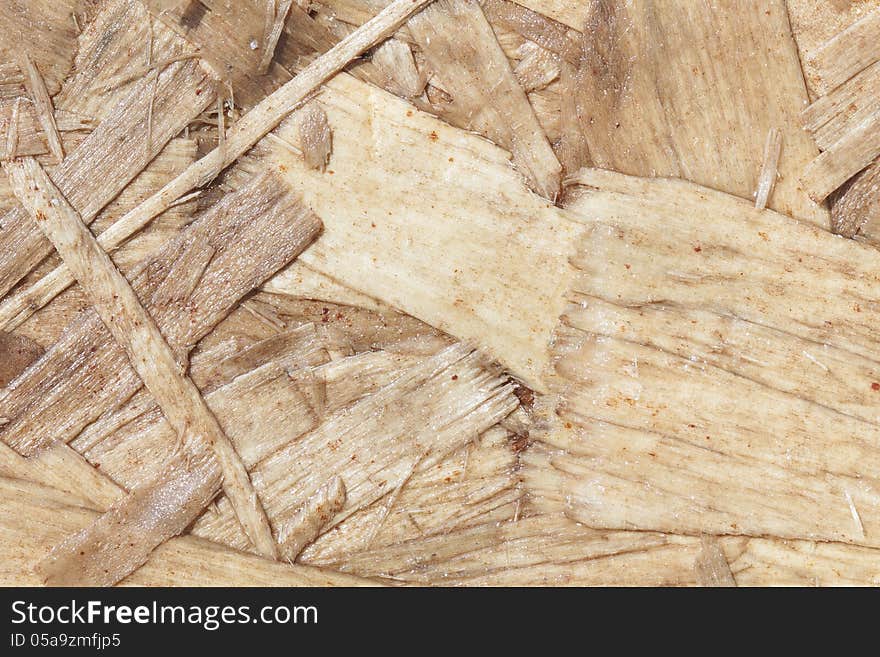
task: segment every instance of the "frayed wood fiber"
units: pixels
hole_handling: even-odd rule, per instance
[[[596,222],[575,264],[581,271],[553,346],[559,398],[543,440],[559,450],[548,460],[569,516],[592,526],[677,532],[764,535],[877,545],[876,517],[877,485],[867,464],[879,457],[875,450],[877,377],[871,299],[877,276],[876,250],[766,211],[758,212],[744,201],[681,181],[637,179],[598,170],[583,170],[576,181],[585,187],[567,207]],[[852,519],[849,496],[861,514],[864,530]],[[693,221],[705,211],[712,221]]]

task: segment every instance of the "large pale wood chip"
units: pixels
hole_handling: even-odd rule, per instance
[[[212,80],[197,61],[190,60],[172,64],[159,75],[153,100],[154,110],[150,140],[146,136],[147,105],[150,101],[149,80],[142,80],[133,87],[130,93],[111,110],[100,124],[52,173],[52,180],[87,223],[133,179],[165,145],[173,137],[209,104],[212,96]],[[51,245],[20,206],[0,216],[0,294],[4,294],[45,257],[51,252]]]
[[[146,564],[123,581],[123,585],[146,586],[345,586],[376,585],[377,582],[318,568],[274,562],[191,537],[173,538],[152,553]],[[6,586],[35,586],[41,582],[32,569],[34,561],[44,555],[65,536],[91,523],[97,515],[93,507],[79,505],[68,493],[15,479],[2,478],[0,485],[0,545],[6,558],[0,566],[0,582]]]
[[[585,187],[568,208],[596,222],[580,256],[572,260],[583,273],[574,286],[555,344],[558,403],[549,415],[546,442],[555,448],[533,479],[574,518],[593,526],[693,533],[740,534],[841,541],[874,546],[880,544],[880,487],[874,475],[880,458],[875,442],[880,375],[876,357],[874,290],[880,269],[880,254],[874,248],[843,239],[769,211],[758,212],[748,202],[681,181],[633,178],[598,170],[583,170],[576,180]]]
[[[683,0],[628,3],[621,0],[592,0],[584,34],[584,56],[578,82],[578,115],[594,166],[634,175],[679,177],[745,198],[752,198],[763,157],[765,138],[771,127],[780,129],[785,149],[779,163],[780,178],[769,207],[783,213],[828,228],[828,211],[814,203],[797,183],[800,172],[818,153],[800,127],[798,117],[807,96],[786,14],[785,3],[779,0],[747,5],[731,0],[708,4]]]
[[[528,191],[508,164],[508,154],[477,136],[458,130],[385,92],[342,75],[328,84],[320,100],[334,128],[333,164],[325,174],[308,169],[299,156],[267,139],[256,155],[273,170],[286,169],[284,176],[325,223],[323,236],[301,258],[306,265],[359,292],[381,300],[460,339],[472,341],[536,389],[544,389],[543,374],[549,361],[547,346],[565,304],[564,295],[574,273],[567,259],[576,251],[583,228],[578,219]],[[276,133],[288,141],[295,140],[295,123],[292,119]],[[503,257],[497,248],[505,244]]]
[[[527,98],[479,5],[475,0],[439,0],[408,21],[408,26],[434,72],[443,81],[443,88],[453,99],[447,108],[432,104],[431,109],[460,127],[476,131],[512,152],[514,163],[534,190],[546,198],[554,200],[559,192],[561,168]]]
[[[189,439],[213,450],[222,469],[224,490],[231,501],[238,518],[252,542],[263,556],[275,558],[278,554],[268,521],[240,458],[202,397],[200,391],[181,368],[176,355],[124,276],[118,270],[74,210],[35,160],[26,157],[19,163],[5,165],[16,195],[52,243],[82,287],[96,312],[118,345],[126,351],[130,363],[169,421],[181,442],[186,445]],[[187,282],[179,302],[187,300],[214,254],[206,250],[206,260],[195,270],[195,280]],[[172,270],[168,278],[189,274]],[[89,560],[96,561],[96,553],[87,551]],[[138,544],[145,550],[145,542]]]
[[[273,175],[258,176],[237,193],[227,195],[163,249],[159,255],[142,263],[129,277],[136,292],[183,363],[188,350],[215,326],[238,300],[295,257],[314,239],[321,226],[319,220]],[[76,319],[46,355],[8,386],[8,393],[0,402],[0,414],[11,421],[0,429],[0,436],[24,454],[30,454],[55,440],[68,441],[104,412],[124,402],[141,387],[139,379],[94,312],[85,312]],[[187,278],[172,278],[173,271],[191,271],[201,266],[204,272],[190,291]]]

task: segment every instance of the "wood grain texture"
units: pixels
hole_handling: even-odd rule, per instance
[[[314,239],[321,224],[289,194],[287,188],[270,176],[256,179],[237,194],[228,195],[183,232],[156,257],[145,262],[131,276],[132,286],[183,363],[189,349],[228,313],[235,302],[292,259]],[[8,387],[10,392],[2,401],[2,415],[11,419],[2,429],[2,438],[27,455],[56,440],[70,441],[83,427],[109,409],[124,402],[141,387],[136,374],[127,363],[124,351],[115,346],[94,311],[79,316],[44,357]]]
[[[132,180],[163,147],[173,137],[194,117],[206,107],[211,95],[211,79],[195,60],[173,63],[159,75],[153,104],[154,116],[149,138],[146,132],[147,106],[150,102],[149,80],[141,80],[86,139],[52,173],[52,180],[87,223]],[[4,294],[45,257],[51,252],[50,244],[21,208],[14,208],[0,218],[0,293]]]
[[[786,0],[792,32],[797,43],[805,80],[812,100],[830,91],[831,87],[823,80],[820,72],[813,64],[815,53],[830,39],[836,36],[880,6],[880,0],[842,0],[838,2],[816,2],[812,0]]]
[[[5,330],[17,330],[45,345],[50,345],[56,341],[65,327],[86,304],[80,289],[72,288],[55,303],[49,303],[58,295],[47,282],[55,280],[57,271],[68,272],[57,256],[50,256],[0,302],[0,326]],[[196,141],[180,137],[172,140],[98,215],[90,228],[94,233],[99,234],[129,209],[138,204],[194,161],[196,154]],[[171,208],[119,248],[112,255],[113,260],[123,272],[129,272],[137,263],[153,253],[163,244],[172,238],[187,224],[192,221],[195,210],[195,202],[180,204]]]
[[[780,179],[767,205],[774,210],[828,228],[828,211],[814,203],[797,183],[801,169],[817,154],[814,146],[800,128],[798,116],[807,99],[795,45],[790,33],[784,2],[776,0],[759,4],[672,2],[619,2],[615,0],[597,0],[590,4],[578,82],[578,113],[593,165],[634,175],[679,177],[744,198],[752,198],[761,166],[766,135],[774,127],[781,131],[784,145],[779,165]]]
[[[552,446],[532,483],[575,518],[592,526],[689,533],[740,534],[878,544],[878,487],[872,463],[878,458],[875,442],[880,374],[876,360],[873,293],[880,259],[876,250],[767,211],[760,212],[744,201],[681,181],[631,178],[597,170],[583,170],[578,179],[585,189],[568,207],[597,222],[575,263],[583,272],[572,292],[554,347],[559,399],[550,414],[551,426],[543,440]],[[849,498],[862,517],[855,523]]]
[[[564,306],[563,296],[573,271],[566,260],[575,250],[583,228],[579,221],[526,189],[517,173],[509,167],[509,154],[476,136],[456,129],[385,92],[343,75],[328,83],[320,99],[334,129],[334,161],[325,174],[308,169],[301,158],[267,140],[257,153],[262,165],[280,171],[326,224],[322,238],[301,258],[304,264],[355,290],[393,306],[460,339],[472,341],[532,386],[541,389],[551,333]],[[294,118],[279,129],[278,134],[290,140],[295,132]],[[486,258],[504,244],[507,255]]]
[[[73,12],[85,16],[89,11],[90,0],[61,0],[57,1],[31,0],[6,0],[0,7],[0,25],[4,26],[0,34],[0,62],[16,61],[22,52],[27,52],[43,74],[49,93],[53,95],[58,92],[61,83],[69,72],[77,45],[78,32],[72,17]]]
[[[523,173],[532,189],[546,198],[554,200],[559,192],[561,168],[523,90],[518,83],[489,23],[476,0],[439,0],[408,21],[408,27],[432,69],[442,82],[443,89],[453,97],[451,103],[441,105],[431,103],[431,109],[454,124],[483,134],[512,153],[514,165]]]
[[[224,489],[231,501],[239,520],[260,554],[269,558],[277,558],[278,552],[267,519],[241,460],[193,381],[181,367],[178,358],[124,276],[119,271],[74,210],[34,159],[26,158],[4,166],[17,197],[55,248],[84,290],[93,308],[117,344],[124,349],[131,365],[170,423],[187,452],[212,451],[222,471]],[[183,291],[185,299],[198,281],[190,271],[172,272],[172,276],[189,277]],[[149,550],[170,535],[148,536]],[[90,563],[105,561],[94,551],[87,551]],[[311,221],[314,234],[319,230],[318,219],[305,216],[304,223]],[[199,262],[194,275],[201,276],[209,262]],[[125,527],[118,519],[112,522],[113,531],[124,531]],[[124,568],[114,576],[115,582],[132,571]],[[152,514],[154,502],[145,507]],[[136,543],[147,550],[143,540]],[[169,508],[167,498],[161,508]]]
[[[405,369],[389,383],[375,392],[332,412],[313,430],[257,463],[252,476],[274,525],[283,527],[331,476],[339,476],[345,483],[347,493],[344,508],[325,525],[330,529],[358,511],[384,497],[404,482],[416,471],[429,468],[498,422],[515,409],[517,404],[508,384],[480,367],[480,357],[460,345],[455,345],[412,367]],[[193,530],[199,535],[242,548],[240,534],[228,505],[221,502],[219,515],[209,514],[202,517]]]
[[[170,540],[153,553],[145,565],[125,580],[122,585],[149,586],[342,586],[377,585],[376,580],[367,580],[318,568],[274,562],[226,548],[207,541],[191,537],[181,537]],[[0,482],[0,541],[5,558],[0,569],[0,581],[6,586],[34,586],[40,583],[31,566],[64,536],[90,523],[98,514],[87,506],[80,506],[66,493],[19,480],[3,478]]]

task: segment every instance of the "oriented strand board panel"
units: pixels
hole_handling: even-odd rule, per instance
[[[324,234],[300,259],[306,266],[364,294],[387,303],[458,338],[478,345],[533,387],[543,388],[542,377],[548,362],[547,347],[573,273],[567,258],[573,254],[583,228],[579,221],[527,189],[518,173],[511,167],[509,154],[476,135],[459,130],[383,91],[342,74],[326,85],[320,99],[333,131],[333,153],[325,172],[309,169],[299,156],[268,138],[258,152],[264,165],[279,171],[324,222]],[[296,115],[277,131],[287,142],[296,143]]]
[[[767,207],[827,228],[829,220],[827,210],[815,204],[799,186],[798,173],[818,152],[800,126],[798,115],[808,101],[796,49],[790,33],[783,0],[746,3],[730,0],[702,4],[691,0],[653,0],[636,2],[593,0],[584,33],[584,56],[578,76],[578,113],[593,165],[633,175],[679,177],[745,198],[754,198],[768,130],[775,127],[782,132],[782,154],[779,164],[780,176]]]
[[[545,441],[551,446],[543,466],[535,464],[529,486],[563,505],[571,516],[592,526],[687,533],[742,534],[880,545],[880,414],[880,366],[876,336],[880,251],[771,212],[755,210],[749,202],[682,181],[632,178],[600,170],[583,170],[577,180],[585,186],[568,207],[595,222],[581,255],[572,261],[583,272],[573,287],[555,344],[558,402]]]

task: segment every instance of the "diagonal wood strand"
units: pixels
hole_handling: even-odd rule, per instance
[[[131,363],[184,444],[188,434],[212,447],[222,467],[224,488],[242,525],[260,553],[271,558],[277,557],[277,550],[267,518],[242,462],[193,382],[181,369],[175,354],[125,278],[118,270],[73,209],[33,158],[25,158],[20,162],[6,166],[16,196],[31,214],[72,271],[115,340],[126,350]]]

